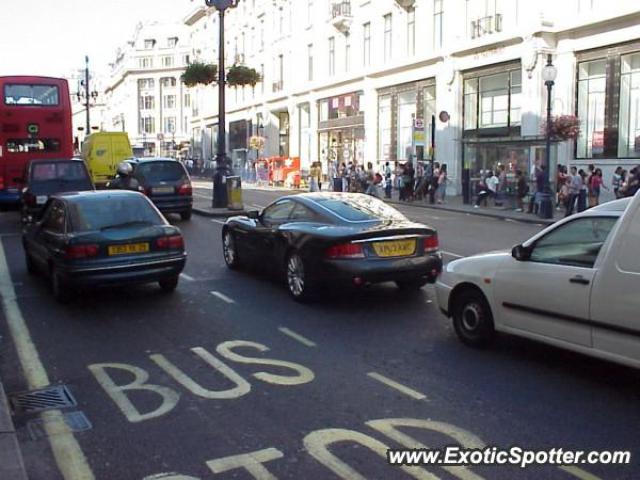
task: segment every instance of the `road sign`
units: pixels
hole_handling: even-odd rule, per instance
[[[163,133],[158,133],[157,136],[157,140],[162,141],[164,140],[164,136]]]
[[[414,129],[419,130],[423,130],[424,128],[424,120],[421,118],[415,118],[414,121]]]

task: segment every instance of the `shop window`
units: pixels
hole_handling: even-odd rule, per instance
[[[406,160],[410,159],[413,152],[413,144],[412,140],[413,130],[413,122],[416,117],[417,95],[416,91],[402,92],[398,96],[397,134],[397,160]]]
[[[505,73],[481,78],[479,83],[480,91],[480,128],[503,127],[508,125],[508,114],[509,92],[508,88],[509,80],[509,74]]]
[[[319,101],[319,117],[320,121],[324,121],[348,117],[358,116],[363,114],[360,108],[361,104],[360,93],[349,93],[351,94],[342,95]]]
[[[391,161],[391,125],[392,121],[391,116],[391,95],[379,96],[378,117],[378,130],[379,134],[378,155],[384,161]]]
[[[477,128],[477,111],[478,99],[477,95],[478,91],[478,78],[465,80],[464,85],[464,130],[473,130]]]
[[[522,87],[522,72],[519,70],[510,73],[510,125],[521,125],[521,109]]]
[[[640,157],[640,53],[636,53],[629,55],[621,56],[621,70],[620,93],[618,155],[621,157]]]
[[[606,59],[584,62],[578,64],[578,116],[581,121],[580,134],[577,141],[577,157],[582,158],[590,158],[599,157],[604,154],[605,138],[605,110],[606,88]]]
[[[424,112],[424,120],[426,132],[425,136],[427,149],[432,144],[431,133],[431,122],[436,120],[437,113],[436,106],[436,86],[430,86],[425,88],[423,92]]]

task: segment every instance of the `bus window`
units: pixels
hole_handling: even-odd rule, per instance
[[[57,86],[53,85],[14,84],[6,84],[4,87],[4,97],[6,105],[59,105],[59,90]]]
[[[32,139],[28,138],[26,139],[8,139],[6,144],[7,152],[12,153],[35,152],[55,152],[60,151],[60,141],[56,139]]]

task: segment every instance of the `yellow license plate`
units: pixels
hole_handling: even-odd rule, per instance
[[[138,243],[136,244],[114,245],[108,247],[108,255],[120,255],[131,254],[144,253],[149,252],[149,243]]]
[[[374,250],[379,257],[392,257],[409,256],[415,254],[416,242],[413,238],[412,240],[390,241],[373,243]]]

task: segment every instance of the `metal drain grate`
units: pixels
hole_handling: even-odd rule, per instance
[[[93,428],[91,423],[83,412],[77,411],[66,413],[60,417],[44,419],[41,418],[28,421],[27,426],[30,437],[35,440],[56,434],[57,430],[56,423],[63,421],[72,432],[75,433],[89,430]]]
[[[61,385],[53,387],[17,394],[10,397],[11,404],[15,413],[20,414],[28,414],[52,409],[73,407],[78,404],[66,386]]]

